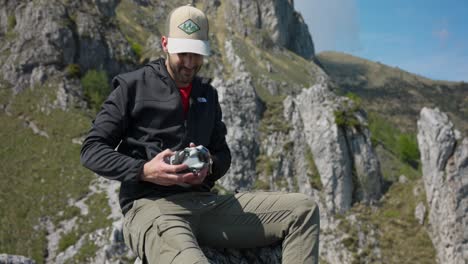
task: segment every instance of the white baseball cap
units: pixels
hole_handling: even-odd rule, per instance
[[[210,47],[208,39],[209,26],[207,17],[202,11],[190,5],[186,5],[177,8],[171,11],[167,19],[166,26],[166,31],[168,39],[167,46],[169,53],[194,53],[206,56],[210,55]]]

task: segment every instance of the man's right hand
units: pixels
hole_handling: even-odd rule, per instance
[[[156,155],[153,159],[146,163],[144,165],[143,173],[141,177],[141,180],[153,183],[160,185],[167,186],[181,184],[192,181],[196,177],[192,172],[182,173],[178,173],[187,169],[188,169],[188,165],[184,164],[174,165],[167,164],[165,160],[167,160],[175,153],[169,149],[166,150]]]

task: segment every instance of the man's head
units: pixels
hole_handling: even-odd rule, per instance
[[[166,35],[162,37],[162,46],[164,51],[168,54],[166,63],[169,73],[178,86],[184,86],[189,84],[200,69],[203,63],[203,56],[208,56],[210,53],[210,48],[208,40],[208,20],[205,14],[200,10],[190,5],[175,8],[168,16],[166,24]]]

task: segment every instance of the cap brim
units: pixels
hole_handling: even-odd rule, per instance
[[[194,53],[199,54],[205,56],[209,56],[210,54],[210,46],[208,41],[191,39],[173,38],[168,38],[167,46],[169,54],[170,53]]]

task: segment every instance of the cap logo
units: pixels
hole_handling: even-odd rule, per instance
[[[199,31],[200,29],[200,27],[194,22],[190,19],[187,20],[178,26],[178,28],[179,28],[187,34],[190,35],[195,32]]]

